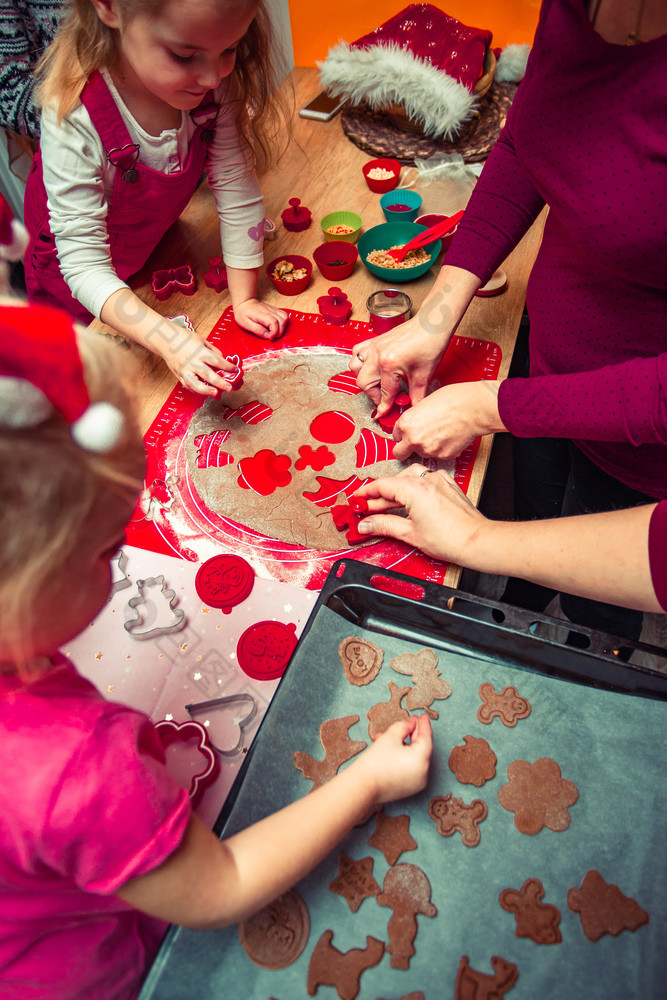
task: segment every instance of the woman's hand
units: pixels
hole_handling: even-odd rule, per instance
[[[277,307],[263,302],[255,298],[251,298],[233,306],[235,321],[241,328],[258,337],[269,340],[277,339],[284,334],[289,318],[285,311]]]
[[[358,529],[361,533],[395,538],[419,549],[436,559],[467,565],[464,554],[474,539],[488,522],[471,503],[452,478],[445,471],[431,472],[416,463],[395,476],[382,477],[361,487],[354,496],[364,496],[369,502],[370,515],[359,522]],[[389,512],[396,509],[405,509],[407,516],[400,516]]]
[[[435,391],[403,413],[394,426],[393,435],[395,440],[394,457],[398,460],[406,460],[413,452],[425,456],[447,459],[457,456],[479,435],[506,430],[498,411],[498,393],[500,382],[481,381],[448,385]]]
[[[449,339],[444,333],[423,327],[421,318],[418,314],[412,319],[383,334],[355,345],[349,367],[357,377],[357,384],[371,398],[378,408],[377,416],[382,416],[391,409],[396,396],[406,383],[412,403],[422,400],[426,394],[429,381],[441,359]]]
[[[355,345],[349,367],[357,377],[357,383],[378,407],[378,416],[384,416],[390,409],[403,384],[407,384],[410,397],[413,404],[424,398],[428,389],[428,384],[481,281],[477,276],[463,269],[444,265],[439,271],[432,288],[415,317],[385,334],[364,341]]]

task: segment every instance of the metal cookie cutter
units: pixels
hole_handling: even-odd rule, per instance
[[[237,723],[239,730],[239,739],[237,743],[232,749],[224,750],[214,744],[209,735],[209,741],[216,751],[223,756],[229,757],[234,756],[243,750],[243,730],[255,717],[257,710],[257,705],[253,696],[247,693],[239,693],[231,695],[196,703],[185,705],[185,711],[192,716],[210,709],[230,705],[245,703],[252,705],[248,714]]]

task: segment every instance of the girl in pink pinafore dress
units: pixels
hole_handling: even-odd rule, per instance
[[[61,30],[44,57],[41,69],[42,138],[26,190],[25,217],[31,240],[25,260],[29,302],[62,306],[83,323],[96,317],[162,357],[183,385],[208,396],[230,389],[223,376],[231,366],[217,349],[148,307],[129,288],[126,281],[142,267],[169,227],[178,219],[206,171],[220,221],[221,244],[236,321],[243,329],[270,340],[284,333],[287,313],[257,299],[258,270],[263,262],[264,209],[255,170],[251,138],[266,147],[269,125],[276,122],[269,20],[262,0],[166,0],[74,0]],[[190,262],[174,260],[173,267]]]

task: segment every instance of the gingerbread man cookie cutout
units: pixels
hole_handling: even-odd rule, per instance
[[[404,653],[390,660],[390,665],[396,672],[411,676],[414,686],[408,694],[405,700],[406,707],[411,711],[420,708],[424,709],[432,719],[437,719],[440,713],[430,708],[433,700],[443,700],[449,697],[451,693],[451,686],[441,675],[441,671],[437,670],[438,657],[432,649],[422,649],[417,654],[409,653]]]
[[[438,832],[441,836],[448,837],[459,831],[463,844],[468,847],[474,847],[480,842],[481,836],[479,825],[487,816],[488,809],[484,800],[476,799],[469,804],[465,804],[461,798],[455,798],[451,792],[444,796],[436,796],[429,802],[429,814],[436,824]]]
[[[561,914],[558,908],[550,904],[541,903],[545,891],[540,879],[532,878],[525,881],[520,890],[506,889],[500,893],[499,900],[501,907],[508,912],[514,913],[516,922],[515,933],[517,937],[529,938],[536,943],[545,945],[560,943],[563,939],[559,928]]]
[[[490,724],[495,717],[499,718],[506,727],[514,727],[520,719],[526,718],[531,713],[531,705],[527,700],[519,695],[515,687],[511,686],[504,688],[502,692],[496,692],[490,683],[486,682],[479,686],[479,693],[483,703],[478,710],[477,715],[479,721],[485,724]]]

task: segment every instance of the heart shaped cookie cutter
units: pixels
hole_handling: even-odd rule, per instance
[[[188,704],[184,706],[187,713],[192,716],[213,708],[218,708],[242,703],[250,704],[251,708],[247,715],[237,723],[239,730],[239,738],[237,744],[231,749],[223,749],[216,745],[209,737],[209,741],[216,751],[223,756],[229,757],[234,756],[243,750],[243,743],[244,729],[255,717],[257,710],[257,705],[253,696],[247,693],[239,693],[201,702]]]

